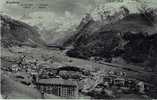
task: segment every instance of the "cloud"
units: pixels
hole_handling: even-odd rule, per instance
[[[79,17],[80,18],[87,12],[92,11],[95,7],[95,6],[100,4],[104,5],[108,5],[115,8],[121,5],[124,5],[130,8],[131,11],[136,11],[136,6],[138,6],[138,3],[132,3],[136,0],[123,0],[123,2],[119,3],[115,2],[109,3],[105,2],[110,0],[0,0],[1,2],[0,4],[3,6],[0,6],[7,13],[13,16],[20,16],[24,14],[28,14],[34,12],[44,11],[49,12],[53,12],[61,16],[64,16],[64,12],[67,11],[68,11],[73,14]],[[156,7],[157,3],[157,0],[149,0],[149,3],[148,0],[138,0],[141,1],[147,1],[149,6],[154,7]],[[31,4],[29,3],[33,3],[33,7],[29,9],[28,8],[26,9],[23,8],[19,5],[26,4]],[[11,5],[4,3],[7,1],[17,1],[21,3],[18,5],[15,4]],[[38,8],[38,5],[42,3],[48,5],[48,7],[44,9],[42,9]],[[117,0],[112,0],[115,1]]]
[[[66,11],[68,11],[72,13],[78,15],[76,16],[80,16],[86,12],[86,11],[85,7],[89,5],[93,5],[93,2],[90,2],[94,0],[8,0],[10,1],[16,1],[21,3],[18,5],[13,4],[9,4],[5,3],[7,0],[0,0],[4,2],[3,10],[4,9],[8,9],[7,13],[9,13],[11,15],[19,15],[19,16],[24,14],[25,13],[29,13],[41,11],[47,11],[54,12],[61,15]],[[33,7],[29,9],[27,7],[26,9],[21,6],[22,5],[29,4],[32,3],[33,5]],[[39,4],[46,4],[49,6],[44,9],[42,9],[38,8]]]
[[[55,43],[59,40],[57,39],[62,39],[66,37],[68,30],[69,32],[76,29],[74,28],[76,27],[73,27],[78,25],[80,21],[79,18],[70,12],[69,11],[65,11],[63,15],[64,16],[60,16],[54,12],[43,12],[39,11],[41,12],[33,12],[28,15],[30,17],[27,19],[19,19],[21,20],[26,23],[27,23],[32,26],[37,26],[39,29],[39,31],[44,40],[48,43]]]
[[[136,8],[140,6],[140,3],[134,2],[136,0],[122,0],[125,2],[118,2],[120,3],[114,2],[109,3],[105,2],[110,0],[108,0],[0,0],[0,10],[11,16],[15,18],[23,21],[33,26],[37,26],[46,31],[48,32],[46,33],[43,32],[42,35],[44,38],[50,42],[54,42],[55,41],[59,38],[63,38],[66,34],[64,33],[70,29],[74,29],[74,26],[77,26],[79,23],[81,19],[87,12],[94,13],[95,11],[96,6],[100,5],[106,7],[106,9],[116,10],[121,6],[126,6],[132,13],[137,12],[137,9]],[[156,7],[157,3],[157,0],[149,0],[149,1],[148,5],[148,6],[152,7]],[[21,7],[20,5],[23,4],[31,4],[29,3],[33,3],[33,8],[26,9]],[[15,4],[11,5],[6,4],[6,1],[19,1],[20,3],[19,5]],[[38,5],[42,3],[45,4],[49,4],[47,5],[49,6],[44,9],[38,8]],[[21,19],[24,15],[29,18],[23,19]],[[144,0],[142,0],[140,1],[144,1]],[[48,35],[43,35],[46,34]],[[56,39],[51,39],[54,38]]]
[[[60,30],[60,28],[57,30],[63,31],[69,28],[73,25],[78,24],[80,20],[77,18],[78,17],[68,11],[65,11],[62,16],[59,15],[54,12],[33,12],[28,15],[31,18],[27,19],[26,19],[21,20],[33,26],[36,25],[41,25],[42,23],[42,27],[46,27],[48,29],[53,29],[54,26],[54,28],[57,27],[61,27],[62,30]]]

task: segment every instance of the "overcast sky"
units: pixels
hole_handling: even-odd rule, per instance
[[[153,8],[157,7],[157,0],[0,0],[0,13],[4,13],[9,15],[15,18],[18,18],[25,15],[29,17],[29,16],[33,18],[39,16],[43,18],[43,20],[47,19],[48,20],[50,18],[57,19],[60,17],[64,17],[72,19],[76,21],[80,21],[80,20],[85,13],[94,11],[95,7],[99,5],[104,5],[109,8],[114,8],[114,10],[118,9],[121,6],[126,6],[132,13],[137,12],[137,9],[140,5],[141,4],[134,1],[146,1],[148,6],[153,7]],[[40,4],[43,4],[47,6],[44,8],[38,8]],[[30,4],[34,4],[29,8],[23,8],[23,6],[21,5],[29,6]],[[108,2],[106,1],[115,1],[113,2]],[[118,2],[118,1],[122,1],[123,2]],[[62,20],[66,20],[64,19],[62,18]]]
[[[38,26],[42,28],[46,28],[46,30],[51,30],[51,32],[52,33],[49,35],[44,35],[44,32],[43,35],[46,41],[47,40],[54,40],[51,38],[51,34],[52,34],[52,37],[54,37],[54,35],[58,35],[55,37],[63,37],[65,36],[63,31],[66,31],[70,29],[74,26],[77,26],[80,22],[81,18],[86,14],[84,13],[90,12],[90,13],[94,11],[95,7],[99,5],[105,5],[106,8],[115,8],[112,10],[117,10],[119,7],[124,6],[126,7],[133,13],[137,12],[137,9],[140,5],[141,4],[134,1],[147,1],[147,3],[146,3],[149,7],[153,7],[153,8],[157,7],[157,0],[0,0],[0,13],[3,13],[20,20],[25,22],[33,26]],[[34,5],[29,8],[24,8],[20,5],[28,5],[32,4]],[[38,8],[39,6],[39,4],[49,5],[45,7],[47,8]],[[25,14],[28,18],[22,19],[22,15],[23,17]],[[116,1],[110,3],[105,1]],[[118,1],[124,1],[122,2],[116,2]],[[8,1],[9,3],[6,2]]]
[[[51,12],[62,15],[66,11],[68,11],[72,13],[80,16],[86,12],[87,5],[88,6],[94,6],[94,0],[0,0],[2,2],[1,5],[1,11],[3,10],[5,12],[11,15],[15,16],[19,16],[24,14],[25,12],[26,14],[31,13],[37,11],[42,11]],[[32,3],[34,4],[33,8],[28,8],[26,9],[18,5],[23,4],[30,4],[28,3]],[[48,7],[44,9],[37,8],[37,7],[40,3],[47,4],[48,4]],[[7,4],[6,1],[18,1],[21,3],[19,4]]]
[[[26,14],[31,13],[37,11],[41,11],[52,12],[57,14],[60,15],[64,14],[65,11],[68,11],[73,14],[79,16],[81,16],[86,13],[89,8],[91,8],[91,9],[95,7],[96,6],[96,2],[100,2],[105,3],[106,0],[0,0],[1,4],[0,2],[1,11],[5,11],[4,12],[14,16],[20,16],[24,14],[25,12]],[[36,6],[33,6],[33,8],[28,8],[30,9],[26,8],[28,9],[23,8],[20,6],[18,5],[25,4],[30,4],[28,3],[32,3]],[[44,9],[37,8],[37,5],[41,4],[39,3],[48,4],[48,7]],[[147,0],[145,1],[150,1],[152,6],[157,6],[157,0]],[[8,4],[6,3],[7,1],[11,2],[13,1],[17,1],[21,3],[19,4]],[[125,2],[130,1],[132,0],[122,0],[126,6],[130,4]],[[113,2],[116,6],[120,4],[116,2],[115,2]],[[111,1],[115,1],[117,0],[113,0]]]

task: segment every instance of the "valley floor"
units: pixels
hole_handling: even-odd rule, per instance
[[[35,59],[34,58],[39,60],[39,63],[42,63],[43,59],[43,57],[47,58],[51,57],[53,63],[59,63],[60,65],[69,66],[75,66],[81,68],[83,68],[91,72],[93,72],[97,69],[98,73],[106,73],[110,71],[123,72],[125,72],[127,76],[126,76],[127,78],[139,80],[151,85],[156,87],[157,81],[157,74],[155,73],[150,72],[146,71],[142,68],[137,66],[125,65],[121,65],[108,63],[104,62],[102,63],[98,63],[91,61],[74,58],[68,57],[61,51],[57,50],[51,50],[39,48],[33,48],[25,47],[21,48],[17,47],[12,47],[14,48],[10,48],[10,50],[3,48],[1,50],[1,57],[7,57],[8,60],[13,60],[22,55],[26,55],[29,59],[29,57],[34,57],[31,59]],[[29,90],[35,91],[38,93],[32,92],[28,92],[25,94],[20,94],[22,93],[21,90],[26,90],[24,89],[28,87],[23,86],[18,83],[17,83],[18,85],[12,80],[5,76],[4,78],[7,80],[7,83],[12,84],[10,83],[16,84],[10,89],[13,89],[12,91],[14,91],[15,90],[19,92],[11,92],[14,93],[9,95],[12,96],[7,98],[10,98],[22,96],[20,97],[22,98],[26,96],[27,98],[27,93],[31,94],[35,93],[37,96],[32,98],[41,98],[40,96],[42,95],[35,90],[30,88]],[[132,97],[136,97],[136,95],[138,99],[138,95],[134,94],[123,95],[122,93],[121,97],[127,98]],[[21,85],[21,89],[20,87]],[[32,97],[31,95],[30,97]],[[49,97],[51,97],[50,95]],[[3,65],[3,62],[2,63]]]

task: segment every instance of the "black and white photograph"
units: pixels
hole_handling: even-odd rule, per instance
[[[100,99],[104,100],[108,99],[115,100],[153,100],[157,99],[157,0],[0,0],[0,60],[0,88],[1,92],[0,93],[1,99],[61,99],[94,100]]]

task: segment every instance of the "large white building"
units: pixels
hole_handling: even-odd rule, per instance
[[[51,79],[40,79],[38,83],[39,87],[41,91],[48,94],[52,94],[58,96],[64,97],[67,98],[77,98],[78,94],[78,87],[76,82],[71,80],[66,80],[59,78],[53,78]]]

